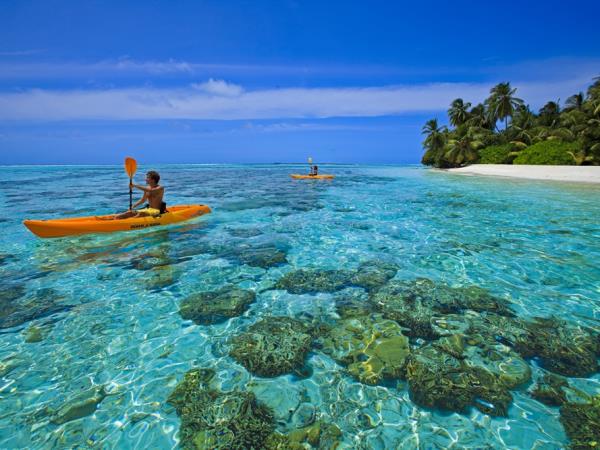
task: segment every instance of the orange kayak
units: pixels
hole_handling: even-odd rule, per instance
[[[179,223],[211,212],[210,208],[205,205],[179,205],[177,206],[169,206],[167,212],[155,217],[149,216],[124,219],[113,219],[116,215],[93,216],[74,218],[43,220],[24,220],[24,225],[33,233],[39,237],[45,238],[60,237],[93,233],[106,233],[144,229],[150,227]]]
[[[314,175],[294,174],[290,174],[291,178],[296,179],[333,179],[335,175],[328,174],[318,175]]]

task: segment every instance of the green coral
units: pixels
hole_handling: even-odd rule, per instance
[[[231,246],[215,246],[211,248],[211,252],[215,253],[220,257],[231,260],[237,263],[246,264],[255,267],[260,267],[265,269],[287,263],[287,256],[285,250],[279,246],[273,243],[255,244],[251,244],[244,242],[238,242]]]
[[[364,298],[359,295],[356,295],[352,292],[343,292],[335,299],[336,312],[343,318],[360,317],[368,315],[374,311],[373,305],[369,302],[367,298]]]
[[[193,369],[186,373],[183,380],[175,389],[168,398],[168,403],[174,406],[181,420],[180,433],[181,444],[184,449],[253,449],[264,448],[266,439],[274,432],[273,416],[269,408],[258,402],[252,393],[235,391],[229,392],[222,392],[210,388],[210,381],[214,376],[214,371],[207,369]]]
[[[300,321],[287,317],[267,317],[252,325],[246,332],[232,338],[230,355],[252,373],[263,377],[272,377],[295,371],[300,371],[304,365],[305,358],[310,349],[312,341],[309,328]]]
[[[593,335],[579,326],[570,325],[563,321],[555,319],[538,319],[528,326],[530,341],[528,353],[539,356],[540,364],[548,370],[563,375],[581,377],[588,376],[598,371],[597,350],[597,343]]]
[[[52,416],[50,422],[59,425],[91,415],[96,411],[99,405],[107,395],[104,386],[92,388],[74,398],[70,399],[55,412]]]
[[[303,294],[323,292],[335,292],[351,285],[351,281],[353,274],[351,271],[340,270],[299,269],[283,276],[275,285],[275,289],[281,289],[286,290],[292,294]]]
[[[425,407],[435,407],[465,413],[472,405],[488,415],[506,416],[512,398],[509,389],[525,383],[530,379],[531,371],[527,363],[508,347],[473,336],[454,335],[445,337],[412,353],[408,360],[406,371],[410,395],[414,402]]]
[[[351,318],[343,320],[330,330],[323,340],[322,350],[341,363],[347,365],[349,373],[362,382],[368,384],[376,384],[385,379],[403,378],[406,360],[410,352],[408,338],[403,335],[401,327],[393,321],[374,316],[373,317]]]
[[[387,283],[396,275],[398,268],[395,264],[383,261],[368,261],[360,264],[355,275],[351,278],[351,283],[356,286],[362,287],[369,291],[374,291]]]
[[[25,331],[24,336],[24,341],[27,343],[34,343],[41,342],[44,338],[44,334],[42,328],[35,326],[32,325]]]
[[[526,359],[533,356],[530,346],[531,338],[528,327],[529,323],[519,318],[506,317],[491,313],[474,316],[470,319],[471,325],[467,333],[471,335],[478,335],[483,336],[491,340],[495,340],[509,346],[514,349]]]
[[[596,449],[600,448],[600,395],[592,398],[588,403],[565,403],[560,409],[560,420],[564,427],[567,435],[571,441],[570,447],[575,450],[581,450]]]
[[[360,264],[356,271],[340,270],[300,269],[287,274],[279,280],[275,286],[276,289],[284,289],[293,294],[300,294],[324,292],[335,292],[350,286],[361,287],[369,291],[375,291],[394,277],[398,269],[396,265],[388,262],[380,261],[367,261]]]
[[[533,321],[526,321],[518,318],[504,317],[494,314],[487,314],[471,319],[471,327],[467,333],[482,335],[513,347],[523,358],[539,358],[540,365],[547,370],[566,376],[587,376],[598,371],[597,352],[597,337],[582,327],[568,324],[563,321],[551,318],[547,319],[538,318]]]
[[[461,313],[469,310],[478,312],[487,311],[512,317],[512,312],[504,300],[491,295],[484,289],[474,286],[454,288],[442,283],[436,283],[428,279],[421,278],[411,281],[393,281],[384,286],[371,296],[370,300],[373,304],[385,317],[396,321],[408,329],[407,333],[411,336],[429,339],[434,339],[440,336],[439,332],[432,326],[432,321],[440,314],[446,314]]]
[[[276,432],[271,435],[266,441],[265,446],[265,450],[299,450],[308,448],[331,449],[335,449],[339,446],[342,433],[340,429],[334,424],[319,421],[309,426],[293,430],[287,434],[283,434]]]
[[[256,296],[253,291],[245,290],[230,286],[216,291],[195,294],[183,300],[180,307],[180,314],[184,320],[192,320],[197,324],[208,325],[223,322],[232,317],[238,316],[248,309],[249,305],[255,301]]]
[[[14,300],[13,297],[21,293],[21,289],[17,289],[16,293],[9,293],[11,300],[5,300],[0,297],[0,328],[8,328],[24,324],[35,319],[42,318],[60,312],[69,310],[72,307],[59,303],[62,299],[54,289],[39,289],[32,295]]]
[[[566,393],[564,388],[568,388],[569,385],[567,380],[562,377],[548,373],[544,375],[540,381],[535,386],[530,395],[537,400],[549,406],[561,406],[567,399]]]

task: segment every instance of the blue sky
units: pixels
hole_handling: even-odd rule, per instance
[[[600,71],[600,3],[591,1],[497,2],[465,2],[315,1],[41,1],[6,1],[0,2],[0,164],[93,163],[119,163],[128,154],[148,163],[283,162],[304,161],[309,154],[317,161],[352,163],[415,163],[420,160],[423,122],[435,116],[445,123],[448,104],[457,96],[473,103],[481,101],[496,82],[509,81],[518,89],[518,95],[534,108],[583,90]]]

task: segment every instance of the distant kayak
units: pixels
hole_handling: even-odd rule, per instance
[[[318,175],[314,175],[294,174],[290,174],[291,178],[296,179],[333,179],[335,175],[328,174]]]
[[[44,220],[24,220],[24,225],[33,233],[39,237],[46,238],[61,237],[93,233],[107,233],[136,230],[157,226],[179,223],[211,212],[210,208],[206,205],[180,205],[176,206],[169,206],[167,212],[158,216],[135,217],[124,219],[112,219],[116,215],[97,216]]]

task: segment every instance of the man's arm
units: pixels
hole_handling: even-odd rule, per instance
[[[131,187],[134,187],[141,190],[147,194],[148,193],[152,191],[159,191],[164,189],[163,186],[158,186],[154,188],[143,186],[141,185],[131,184]]]
[[[147,200],[148,194],[149,193],[144,193],[144,194],[141,199],[136,202],[132,207],[132,209],[134,209],[145,201]]]
[[[131,183],[130,182],[130,187],[132,188],[136,188],[141,190],[146,193],[149,192],[150,192],[151,188],[148,188],[144,186],[138,185]]]

